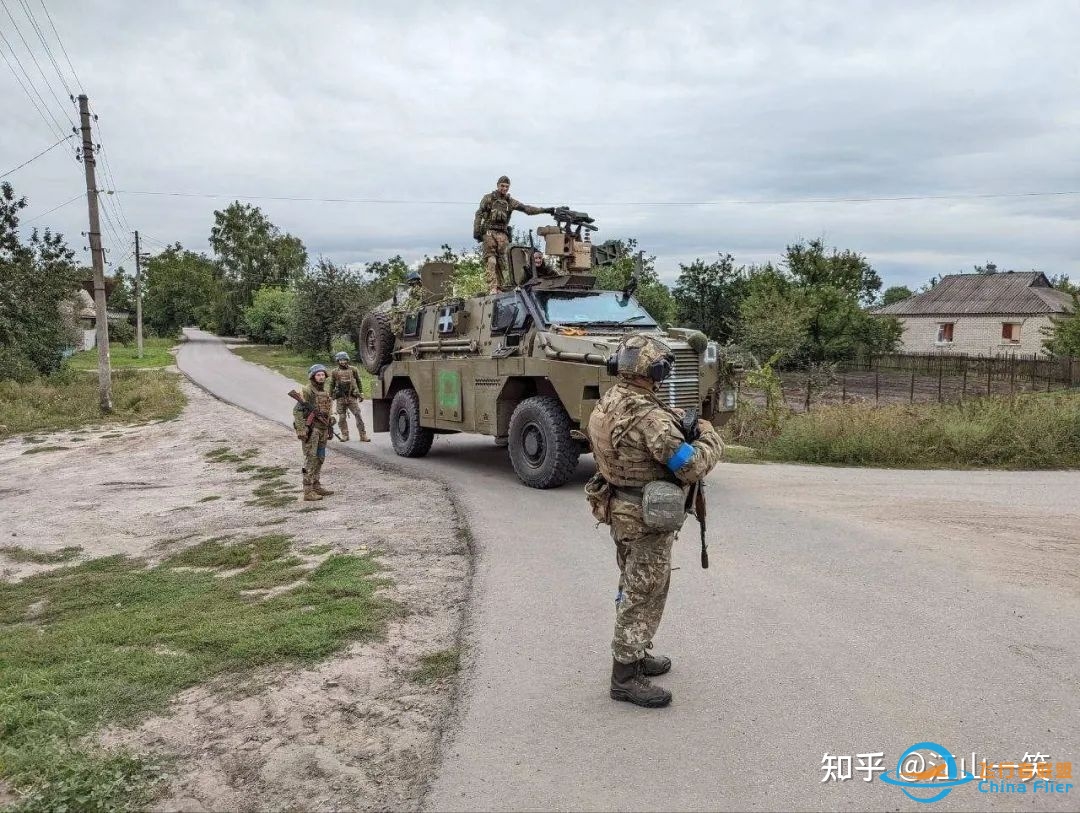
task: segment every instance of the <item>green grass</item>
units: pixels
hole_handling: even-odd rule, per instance
[[[127,371],[116,371],[112,377],[113,413],[105,414],[100,412],[96,377],[72,373],[59,375],[27,384],[6,380],[0,382],[0,438],[16,435],[54,430],[66,430],[90,424],[133,423],[178,417],[186,403],[179,384],[180,376],[162,371]]]
[[[828,407],[785,418],[772,435],[756,443],[761,457],[771,460],[825,464],[909,468],[968,468],[1047,469],[1080,467],[1080,393],[1051,393],[971,400],[962,404],[891,405],[879,408],[857,405]]]
[[[161,708],[179,691],[225,673],[239,676],[256,667],[282,663],[308,664],[329,656],[352,641],[380,636],[396,607],[374,593],[383,582],[371,557],[333,555],[308,572],[290,552],[290,539],[279,535],[239,541],[210,540],[148,569],[143,561],[116,556],[50,571],[15,584],[0,584],[0,778],[22,795],[25,810],[114,810],[146,807],[157,767],[124,751],[105,751],[78,739],[107,723],[128,725]],[[300,581],[297,587],[263,601],[244,592]],[[222,574],[237,567],[246,569],[228,578]],[[182,569],[197,562],[201,570]]]
[[[458,648],[451,648],[424,656],[421,660],[421,664],[413,673],[413,680],[419,683],[431,683],[457,673],[460,668],[460,654]]]
[[[168,351],[177,345],[177,340],[170,338],[155,338],[144,339],[144,355],[140,360],[137,356],[137,348],[134,341],[129,345],[110,343],[110,366],[115,369],[134,368],[155,368],[168,366],[174,364],[174,356]],[[94,349],[75,353],[67,361],[68,366],[75,370],[96,370],[98,366],[98,350]]]
[[[203,503],[219,500],[221,499],[220,495],[210,495],[199,499],[198,502]]]
[[[0,547],[0,553],[16,563],[54,564],[66,562],[78,556],[83,550],[81,546],[67,546],[58,551],[48,552],[38,551],[15,545],[11,546]]]
[[[321,363],[329,368],[333,366],[332,354],[299,354],[279,345],[250,345],[231,348],[233,352],[248,361],[268,367],[302,384],[307,382],[307,371],[312,364]],[[365,397],[371,393],[374,379],[360,364],[354,351],[348,348],[341,348],[349,352],[353,364],[360,373]]]
[[[26,450],[21,453],[24,455],[35,454],[39,453],[63,450],[67,450],[71,448],[67,446],[38,446]]]

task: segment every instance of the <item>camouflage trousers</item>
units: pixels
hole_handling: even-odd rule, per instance
[[[360,399],[353,397],[336,399],[336,412],[338,416],[338,427],[342,441],[347,441],[349,437],[348,413],[352,413],[355,419],[357,429],[361,436],[366,435],[366,428],[362,416],[360,406]]]
[[[508,285],[511,277],[507,253],[509,240],[508,235],[504,232],[489,230],[484,233],[482,241],[484,269],[490,293],[497,293],[503,285]]]
[[[303,484],[306,489],[320,483],[320,475],[326,454],[326,445],[329,433],[327,428],[313,425],[311,431],[306,440],[301,441],[304,458],[303,479]]]
[[[661,622],[670,583],[671,569],[671,552],[675,537],[674,533],[659,534],[650,531],[643,523],[640,506],[613,498],[611,505],[611,534],[616,546],[616,554],[620,575],[612,650],[614,658],[621,663],[632,663],[644,657]]]

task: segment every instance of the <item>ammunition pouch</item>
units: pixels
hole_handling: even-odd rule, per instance
[[[613,488],[598,471],[585,485],[585,495],[591,511],[597,522],[610,525],[610,501],[612,496]]]
[[[336,399],[340,399],[349,397],[351,393],[351,388],[344,384],[337,384],[333,391],[333,397]]]
[[[641,505],[644,524],[651,530],[660,533],[678,532],[681,528],[686,518],[686,493],[681,485],[665,480],[655,480],[642,487]]]

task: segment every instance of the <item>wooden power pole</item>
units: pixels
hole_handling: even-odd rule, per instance
[[[104,278],[104,252],[102,247],[93,148],[88,100],[84,93],[78,96],[81,123],[82,145],[82,155],[85,171],[89,220],[89,239],[93,266],[96,334],[98,353],[99,402],[101,410],[107,413],[112,411],[110,362],[108,332],[108,322]]]
[[[139,234],[138,230],[134,230],[135,248],[135,259],[136,271],[135,276],[134,291],[136,307],[136,323],[137,355],[139,359],[143,359],[143,331],[142,316],[141,293],[141,260]]]

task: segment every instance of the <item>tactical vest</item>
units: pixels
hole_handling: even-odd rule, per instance
[[[509,198],[500,197],[496,195],[492,195],[487,211],[485,228],[488,230],[503,231],[507,231],[512,209]]]
[[[356,397],[356,385],[354,373],[354,369],[350,366],[343,369],[339,367],[335,367],[331,373],[331,394],[334,398],[349,397]]]
[[[589,423],[589,435],[597,468],[605,479],[614,486],[640,487],[657,480],[673,480],[672,476],[665,466],[655,461],[649,451],[642,443],[640,433],[634,431],[644,417],[659,407],[646,395],[636,393],[622,385],[617,385],[606,393],[592,413]]]
[[[333,400],[329,392],[327,392],[325,387],[320,388],[312,384],[304,388],[305,401],[317,411],[324,414],[326,418],[321,419],[317,416],[314,422],[326,426],[333,419],[330,417],[333,404]]]

